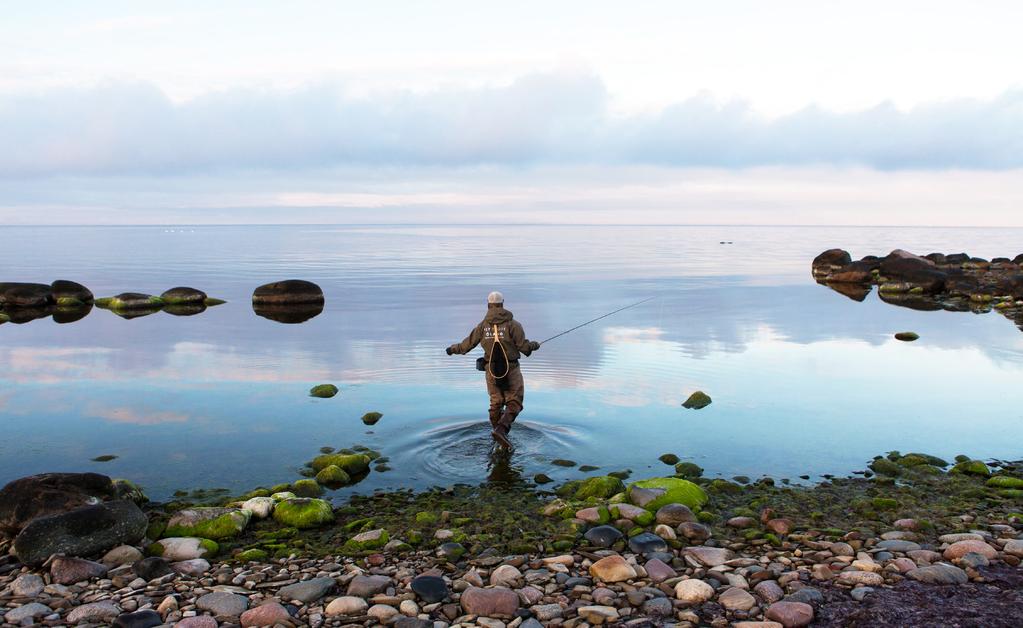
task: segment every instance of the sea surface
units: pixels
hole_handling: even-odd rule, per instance
[[[1023,457],[1023,333],[998,313],[922,312],[885,304],[874,293],[858,303],[812,281],[809,262],[822,250],[841,246],[857,257],[900,249],[1013,257],[1023,251],[1023,229],[754,227],[424,226],[198,226],[194,227],[0,227],[0,281],[78,280],[100,296],[192,286],[229,302],[188,318],[161,313],[128,320],[98,308],[77,322],[59,324],[51,318],[0,326],[0,483],[38,472],[91,470],[135,480],[156,500],[180,490],[221,487],[236,492],[300,478],[300,469],[324,447],[369,446],[389,458],[390,467],[330,496],[402,487],[419,488],[548,474],[558,480],[583,477],[581,470],[550,465],[558,457],[609,471],[630,469],[633,479],[672,471],[657,458],[667,452],[702,465],[710,476],[791,477],[854,473],[875,455],[894,450],[1000,458]],[[499,289],[530,339],[540,340],[627,304],[654,299],[550,342],[522,363],[526,386],[525,408],[511,435],[517,449],[508,461],[491,454],[485,387],[472,355],[448,357],[443,349],[466,335],[484,314],[486,294]],[[255,315],[250,294],[259,284],[291,278],[315,281],[327,294],[324,312],[302,324],[284,324]],[[697,412],[680,405],[696,389],[710,394],[713,404]],[[311,399],[307,390],[319,383],[335,383],[342,391],[332,399]],[[893,333],[912,330],[922,337],[914,344],[895,341]],[[359,420],[369,410],[384,414],[372,428]]]

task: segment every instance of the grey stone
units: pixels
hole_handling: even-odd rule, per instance
[[[663,552],[669,547],[663,538],[648,532],[645,532],[629,538],[629,548],[634,552],[638,554],[644,554],[648,552]]]
[[[352,579],[347,590],[347,595],[366,598],[376,594],[384,592],[391,584],[391,580],[388,576],[372,575],[370,576],[360,575]]]
[[[248,599],[244,596],[224,591],[218,591],[201,596],[196,602],[197,608],[211,612],[215,617],[222,618],[234,618],[240,616],[248,607]]]
[[[936,584],[962,584],[968,582],[968,576],[962,569],[946,563],[936,563],[909,571],[906,576],[920,582]]]
[[[921,549],[920,545],[914,542],[905,540],[885,540],[878,543],[875,547],[878,549],[904,553]]]
[[[113,501],[81,507],[64,513],[36,518],[23,528],[14,541],[14,551],[24,564],[40,565],[52,554],[61,553],[71,556],[85,556],[97,554],[119,545],[136,543],[142,539],[148,526],[148,519],[135,503],[128,501]]]
[[[585,539],[592,544],[599,547],[609,547],[624,536],[618,529],[608,525],[602,525],[590,529],[584,535]]]
[[[850,590],[850,596],[851,598],[858,602],[862,602],[865,597],[869,594],[875,591],[875,589],[871,587],[860,587]]]
[[[648,600],[642,604],[642,612],[646,615],[654,617],[667,617],[673,614],[673,605],[667,598],[660,597]]]
[[[821,606],[824,602],[824,597],[821,591],[812,587],[806,587],[794,592],[786,597],[784,601],[799,602],[809,604],[812,606]]]
[[[10,610],[4,616],[5,623],[17,625],[21,624],[24,620],[28,620],[46,616],[53,612],[51,608],[38,602],[32,602]]]
[[[24,574],[19,576],[11,583],[9,587],[11,594],[21,597],[34,597],[40,594],[45,588],[45,583],[40,576],[33,574]]]
[[[66,617],[66,623],[74,625],[86,620],[90,623],[97,623],[110,622],[121,613],[121,609],[113,602],[109,600],[96,602],[79,606],[73,609]]]
[[[297,583],[283,587],[278,591],[278,595],[282,600],[287,601],[297,600],[303,603],[309,603],[321,598],[332,590],[336,584],[332,577],[319,577]]]

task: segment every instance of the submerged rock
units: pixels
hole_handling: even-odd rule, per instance
[[[363,454],[354,454],[333,453],[319,455],[308,464],[314,471],[318,472],[331,465],[336,466],[340,468],[350,475],[357,475],[366,472],[372,459],[367,455]]]
[[[309,395],[313,397],[322,398],[333,398],[339,391],[338,386],[331,384],[322,384],[314,386],[310,390]]]
[[[60,324],[67,324],[79,321],[89,315],[93,311],[94,304],[90,303],[75,305],[58,305],[52,312],[52,316],[55,323]]]
[[[40,564],[52,554],[61,553],[72,556],[86,556],[100,553],[122,544],[133,544],[143,539],[148,525],[148,519],[133,501],[112,501],[99,504],[85,506],[63,513],[35,518],[19,533],[14,542],[14,550],[21,561],[31,565]]]
[[[330,487],[338,487],[346,485],[351,482],[351,477],[342,469],[336,465],[329,465],[318,472],[315,477],[315,481],[320,484]]]
[[[681,405],[688,409],[694,409],[698,410],[704,408],[712,403],[712,400],[709,395],[701,391],[696,391],[690,395],[688,399]]]
[[[361,419],[363,423],[370,426],[374,425],[381,419],[383,415],[378,412],[369,412],[364,414]]]
[[[95,300],[95,306],[114,311],[149,310],[159,310],[164,304],[163,300],[159,297],[142,293],[122,293],[113,297],[102,298]]]
[[[625,486],[621,479],[611,476],[596,476],[584,480],[579,484],[577,489],[574,494],[575,500],[585,500],[592,497],[600,499],[607,499],[625,490]]]

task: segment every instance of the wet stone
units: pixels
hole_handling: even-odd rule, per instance
[[[584,536],[587,541],[596,546],[601,547],[609,547],[623,537],[622,533],[616,528],[606,525],[592,528],[586,532]]]
[[[441,577],[429,575],[421,575],[412,580],[411,585],[411,589],[419,598],[428,603],[433,603],[442,601],[449,596],[449,591],[447,585]]]
[[[390,577],[377,575],[368,576],[358,575],[349,584],[347,591],[347,595],[365,598],[384,592],[391,585],[391,581]]]
[[[629,548],[634,552],[638,554],[644,554],[648,552],[664,552],[669,547],[663,538],[648,532],[645,532],[629,538]]]
[[[174,573],[168,561],[160,557],[149,557],[138,561],[133,564],[133,571],[141,578],[147,581],[150,581],[168,574]]]
[[[920,545],[914,542],[903,540],[886,540],[878,543],[875,547],[878,549],[904,553],[921,549]]]
[[[326,577],[315,578],[290,585],[284,587],[279,590],[278,595],[281,599],[288,601],[295,600],[305,603],[310,603],[321,598],[329,592],[335,587],[335,582],[332,578]],[[385,578],[389,584],[389,579]]]
[[[162,625],[163,621],[159,613],[152,610],[143,610],[132,613],[128,613],[120,615],[114,620],[113,625],[116,628],[151,628]]]
[[[196,601],[196,605],[199,609],[211,612],[214,616],[228,618],[237,617],[243,613],[248,607],[248,599],[241,595],[222,591],[205,594]]]
[[[968,580],[967,573],[958,567],[943,563],[937,563],[935,564],[918,568],[907,573],[907,577],[920,582],[935,584],[965,584]]]

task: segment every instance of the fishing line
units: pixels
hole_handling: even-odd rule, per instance
[[[541,345],[583,327],[623,311],[648,302],[656,298],[657,297],[651,297],[621,308],[588,321],[553,336],[544,340],[539,343]]]

